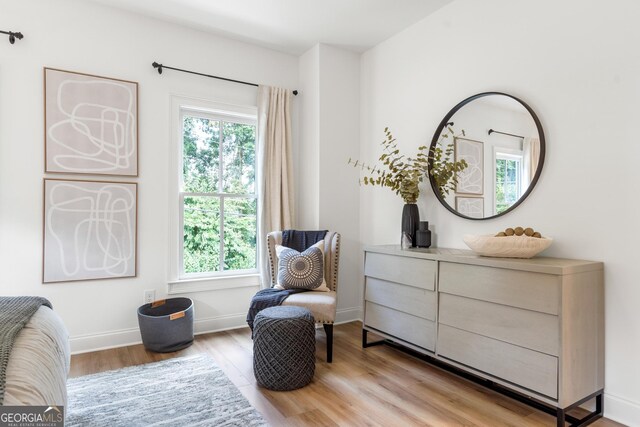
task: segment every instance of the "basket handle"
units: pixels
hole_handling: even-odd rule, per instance
[[[169,318],[171,321],[185,317],[185,311],[181,311],[179,312],[178,312],[170,314]]]

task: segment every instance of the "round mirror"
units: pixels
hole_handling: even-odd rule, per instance
[[[529,195],[536,183],[543,167],[545,151],[545,138],[540,121],[532,109],[517,97],[497,92],[488,92],[472,96],[457,104],[444,118],[435,132],[430,148],[429,163],[429,177],[433,190],[442,204],[456,215],[469,219],[486,219],[498,217],[512,211]]]

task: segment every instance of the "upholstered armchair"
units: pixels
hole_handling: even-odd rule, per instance
[[[336,309],[340,240],[340,233],[328,231],[324,239],[324,273],[327,286],[330,290],[329,292],[310,291],[292,294],[284,301],[282,305],[300,306],[309,309],[312,313],[316,322],[323,325],[327,342],[327,362],[332,363],[333,343],[333,325],[336,315]],[[267,234],[268,264],[271,288],[277,284],[277,277],[278,261],[275,246],[282,244],[282,231],[275,231]]]

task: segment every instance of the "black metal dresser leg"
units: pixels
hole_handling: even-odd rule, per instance
[[[387,340],[383,339],[378,341],[371,342],[367,342],[367,336],[368,332],[367,330],[363,328],[362,333],[362,347],[365,348],[380,345],[387,343]]]
[[[565,410],[561,408],[557,408],[557,427],[565,427]]]
[[[565,422],[570,422],[569,427],[582,427],[592,423],[603,416],[604,409],[603,394],[603,390],[601,390],[565,408],[557,408],[557,427],[565,427]],[[582,418],[578,419],[568,414],[569,411],[594,398],[596,401],[596,408],[594,412],[591,412]]]

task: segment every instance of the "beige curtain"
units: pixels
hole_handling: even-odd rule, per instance
[[[268,287],[270,283],[269,279],[266,243],[266,234],[272,231],[294,228],[294,204],[291,138],[291,113],[292,91],[286,89],[264,86],[259,86],[258,99],[257,181],[260,204],[258,208],[258,245],[259,265],[262,281],[262,287]]]
[[[540,155],[540,143],[539,139],[535,138],[531,138],[530,143],[530,156],[531,158],[529,175],[531,180],[532,180],[536,173],[538,166]]]
[[[523,142],[524,173],[523,180],[523,193],[527,189],[530,183],[533,179],[537,170],[540,156],[540,141],[536,138],[525,138]]]

